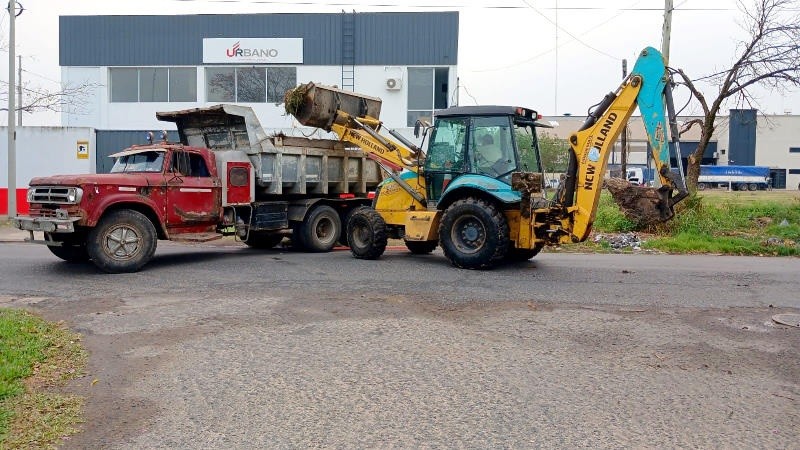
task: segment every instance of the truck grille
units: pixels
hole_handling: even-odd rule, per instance
[[[47,203],[70,204],[74,204],[77,202],[68,200],[68,196],[71,190],[74,194],[75,188],[52,186],[54,187],[38,187],[32,188],[32,194],[29,200],[32,203]]]

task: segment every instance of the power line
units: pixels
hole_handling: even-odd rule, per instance
[[[303,1],[260,0],[168,0],[173,2],[186,3],[212,3],[235,4],[260,4],[283,5],[323,6],[338,7],[391,7],[414,8],[429,8],[433,9],[450,8],[505,9],[511,10],[528,9],[532,6],[506,5],[484,5],[436,4],[378,3],[329,2]],[[609,10],[622,11],[663,11],[663,8],[623,8],[601,7],[542,7],[538,10],[586,11],[605,11]],[[681,8],[682,11],[721,11],[732,10],[732,8]]]

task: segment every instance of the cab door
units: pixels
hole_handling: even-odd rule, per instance
[[[166,208],[167,227],[174,232],[189,232],[212,231],[218,222],[220,214],[220,198],[221,190],[217,177],[212,177],[203,155],[199,153],[185,150],[171,152],[166,179],[167,203]]]

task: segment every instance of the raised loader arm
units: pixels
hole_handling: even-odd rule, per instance
[[[669,146],[667,140],[667,126],[672,125],[670,130],[675,148],[680,150],[672,105],[669,77],[661,53],[649,46],[642,51],[631,73],[615,92],[609,93],[589,115],[580,130],[572,134],[569,139],[571,147],[570,162],[563,185],[557,194],[556,203],[567,211],[567,222],[565,226],[571,233],[561,236],[561,243],[580,242],[588,238],[597,209],[607,163],[615,142],[621,131],[638,105],[645,127],[661,185],[658,189],[637,187],[635,205],[639,213],[650,222],[665,221],[674,216],[673,205],[688,195],[682,170],[676,174],[671,171]],[[668,125],[667,116],[671,119]]]
[[[424,196],[398,176],[404,169],[417,173],[423,156],[421,149],[408,141],[401,135],[391,130],[387,131],[402,144],[395,142],[379,133],[383,123],[378,118],[380,111],[380,99],[327,86],[308,83],[287,92],[285,98],[285,110],[291,114],[303,125],[316,127],[333,132],[343,141],[352,143],[362,149],[368,157],[376,161],[386,172],[393,179],[418,202],[424,203]]]

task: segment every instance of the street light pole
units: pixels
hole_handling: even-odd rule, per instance
[[[662,46],[661,50],[664,60],[666,66],[669,62],[669,58],[671,27],[673,7],[673,0],[665,0],[664,18],[662,32]]]
[[[10,0],[8,5],[9,17],[9,47],[8,51],[9,57],[8,105],[8,196],[8,209],[7,213],[9,217],[15,217],[17,213],[16,190],[16,148],[15,91],[16,84],[15,75],[15,19],[17,15],[16,0]]]

